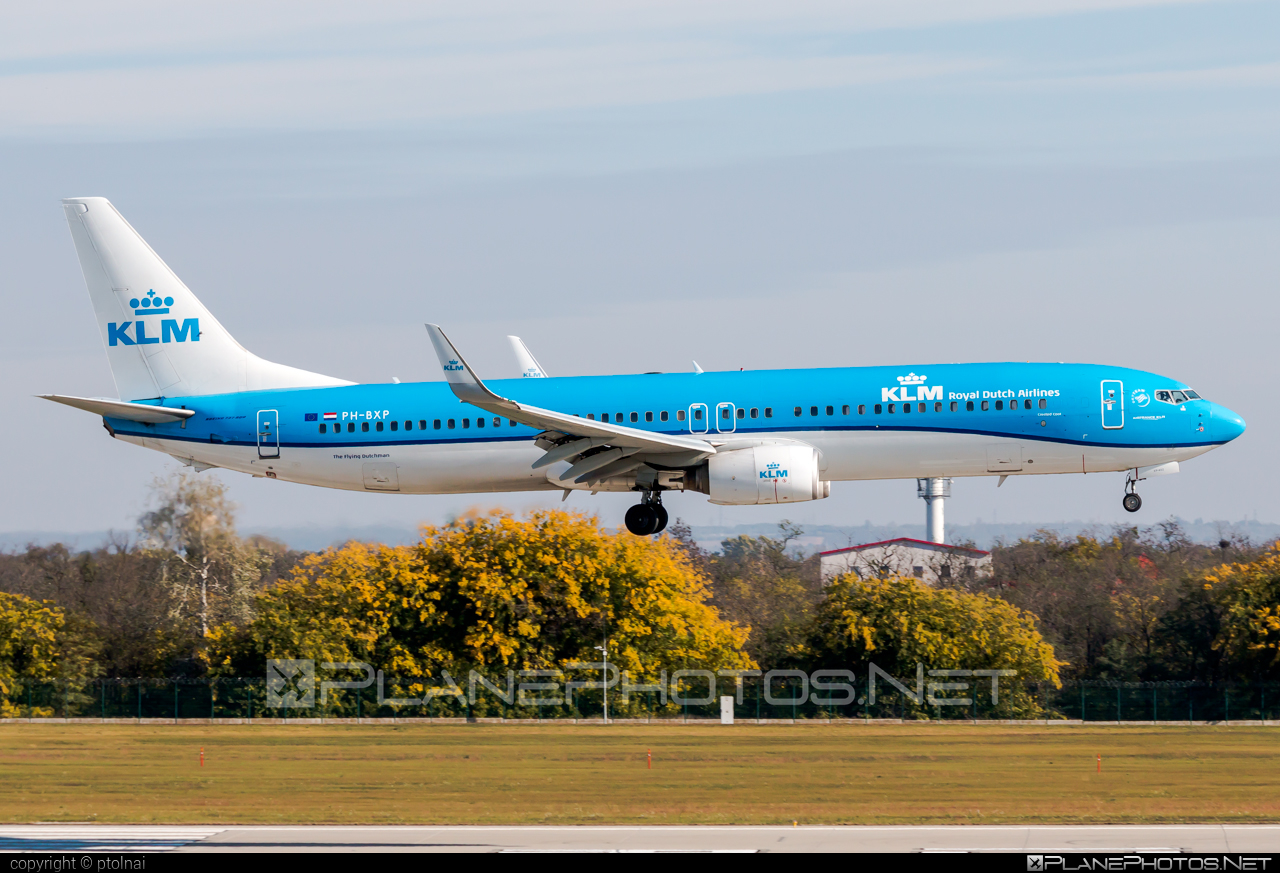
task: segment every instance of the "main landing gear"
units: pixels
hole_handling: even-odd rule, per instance
[[[638,536],[646,536],[663,532],[668,522],[668,513],[662,505],[659,492],[646,492],[641,503],[629,508],[625,515],[625,524],[629,532]]]
[[[1122,500],[1122,504],[1125,510],[1131,513],[1136,512],[1141,508],[1142,504],[1141,498],[1136,492],[1137,480],[1131,471],[1125,485],[1125,495]]]

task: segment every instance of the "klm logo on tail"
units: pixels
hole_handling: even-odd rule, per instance
[[[112,347],[123,345],[127,346],[174,342],[199,341],[200,337],[198,318],[187,318],[180,322],[176,319],[162,319],[160,323],[160,336],[146,336],[146,323],[141,321],[108,322],[108,344]],[[150,289],[146,297],[130,299],[129,305],[137,316],[168,314],[174,302],[172,297],[159,297]],[[132,336],[128,331],[132,325],[133,331]]]

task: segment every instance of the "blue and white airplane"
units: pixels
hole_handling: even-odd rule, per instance
[[[636,492],[642,499],[626,513],[627,528],[638,536],[661,532],[668,518],[661,499],[673,490],[706,493],[712,503],[733,505],[789,503],[826,498],[834,481],[1128,471],[1123,506],[1133,512],[1141,506],[1135,484],[1148,476],[1177,472],[1179,464],[1235,439],[1246,429],[1240,415],[1202,398],[1181,381],[1147,372],[1101,365],[996,363],[515,379],[484,383],[438,326],[427,324],[445,382],[358,384],[264,360],[240,346],[105,198],[72,198],[64,206],[118,391],[118,398],[41,396],[100,415],[111,436],[171,455],[198,470],[218,467],[262,477],[340,489],[425,494],[571,490]],[[524,376],[546,375],[519,341]]]

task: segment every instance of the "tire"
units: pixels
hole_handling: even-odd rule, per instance
[[[1142,501],[1139,495],[1135,493],[1131,493],[1124,496],[1122,503],[1125,510],[1132,513],[1138,511],[1142,505]]]
[[[639,536],[646,536],[652,533],[657,521],[657,516],[648,505],[638,504],[628,508],[624,518],[625,525],[630,533]]]
[[[667,510],[660,504],[656,504],[651,506],[656,518],[656,525],[652,533],[656,534],[661,533],[665,530],[669,519]]]

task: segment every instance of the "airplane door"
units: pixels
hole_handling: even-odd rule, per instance
[[[708,408],[706,404],[698,403],[690,405],[688,412],[688,424],[690,433],[700,434],[707,433],[709,428],[708,413]]]
[[[716,427],[718,432],[723,433],[733,433],[736,429],[736,406],[732,403],[718,403],[716,417]]]
[[[1123,385],[1121,381],[1111,380],[1101,381],[1102,425],[1104,429],[1119,429],[1124,427],[1124,408]]]
[[[260,410],[257,414],[257,430],[258,456],[265,459],[280,457],[278,427],[278,410]]]

